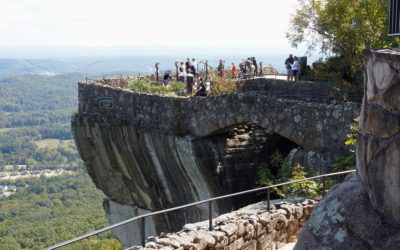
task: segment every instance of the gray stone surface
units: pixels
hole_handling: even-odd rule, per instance
[[[110,199],[106,198],[103,203],[103,206],[106,213],[109,224],[114,224],[131,218],[141,214],[145,214],[151,212],[132,206],[126,205],[122,205],[118,203],[114,202]],[[112,229],[114,234],[125,246],[131,246],[136,244],[141,241],[140,236],[141,235],[139,221],[134,221],[123,226]],[[156,234],[155,226],[153,218],[149,217],[150,218],[146,218],[147,223],[145,225],[147,234],[152,235]]]
[[[251,124],[258,125],[266,130],[280,135],[294,142],[302,148],[311,149],[323,147],[332,150],[343,150],[344,135],[349,132],[349,125],[359,112],[358,105],[353,103],[316,102],[293,99],[278,98],[270,95],[264,91],[255,92],[255,91],[230,94],[210,97],[176,98],[134,93],[120,88],[115,88],[99,84],[91,84],[79,83],[79,108],[78,113],[74,118],[73,127],[89,121],[107,124],[111,126],[129,125],[142,130],[152,130],[164,134],[180,136],[204,137],[222,132],[240,124]],[[111,98],[112,108],[100,108],[101,97]]]
[[[93,181],[112,201],[121,205],[119,209],[127,209],[127,214],[139,214],[137,208],[147,211],[156,211],[224,194],[252,188],[256,184],[258,167],[262,160],[256,161],[254,153],[263,154],[262,148],[269,144],[265,142],[265,134],[275,134],[287,139],[308,152],[322,147],[332,155],[338,155],[345,151],[344,144],[345,136],[349,130],[349,124],[358,113],[357,105],[278,98],[269,95],[264,92],[248,92],[203,98],[174,98],[134,93],[118,87],[120,83],[105,85],[79,83],[79,112],[73,117],[72,126],[74,137],[80,154]],[[208,212],[207,206],[199,206],[180,212],[174,212],[156,217],[153,226],[157,232],[176,230],[186,223],[204,220]],[[239,206],[244,199],[240,198],[235,200],[225,200],[214,205],[214,213],[218,214]],[[236,128],[245,124],[251,124],[259,128],[248,133]],[[323,157],[308,157],[314,162],[323,162]],[[232,137],[226,138],[219,135],[232,131]]]
[[[357,144],[357,167],[363,183],[367,189],[371,202],[376,209],[400,223],[400,111],[400,54],[395,50],[387,50],[367,51],[366,58],[367,77],[365,85],[365,94],[361,111],[360,128],[360,137]]]
[[[399,249],[400,225],[393,220],[383,215],[378,211],[374,209],[369,200],[367,191],[363,186],[358,175],[352,174],[346,178],[345,182],[332,188],[328,195],[322,199],[313,211],[310,218],[300,233],[298,242],[295,247],[296,250],[305,250],[322,249],[326,250],[335,249],[355,249],[359,250],[370,249]]]

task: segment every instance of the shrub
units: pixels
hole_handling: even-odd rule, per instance
[[[165,85],[163,84],[157,84],[157,85],[142,81],[135,80],[135,81],[130,82],[129,87],[132,91],[141,93],[156,94],[160,95],[177,96],[182,94],[184,89],[184,83],[178,82],[169,82],[171,83]]]
[[[211,81],[211,95],[217,95],[233,93],[237,92],[236,81],[233,80],[226,77],[213,77]]]

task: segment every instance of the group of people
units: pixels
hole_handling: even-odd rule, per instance
[[[196,88],[196,95],[205,96],[207,93],[207,86],[206,81],[209,79],[203,79],[198,73],[198,63],[195,58],[187,58],[186,62],[180,61],[175,62],[177,78],[178,81],[186,83],[186,93],[190,96],[193,92],[193,88]],[[263,73],[262,67],[262,62],[257,63],[256,57],[248,57],[245,61],[243,58],[239,66],[239,76],[235,63],[232,63],[230,70],[232,79],[236,79],[238,77],[245,79],[257,76],[261,76]],[[217,75],[223,78],[225,71],[225,60],[220,58],[217,68]],[[166,71],[164,78],[165,82],[166,81],[172,78],[171,71]],[[208,71],[208,65],[206,61],[204,66]],[[157,73],[158,71],[158,66],[156,63]]]
[[[252,77],[260,76],[263,74],[262,69],[262,62],[258,63],[260,64],[258,65],[256,60],[255,57],[248,57],[245,61],[243,58],[241,62],[239,65],[240,72],[240,76],[242,79],[246,79]],[[233,62],[231,68],[232,79],[236,79],[237,77],[237,70],[236,66]],[[223,72],[224,68],[223,64],[223,60],[220,60],[220,63],[217,69],[219,73],[219,76],[223,76]]]
[[[176,63],[178,79],[178,81],[186,83],[186,94],[188,95],[192,95],[194,86],[196,88],[196,92],[195,95],[198,96],[205,96],[207,95],[207,91],[206,84],[202,77],[199,77],[198,73],[197,72],[197,64],[198,64],[195,58],[189,59],[191,58],[187,58],[187,60],[184,64],[184,62]]]
[[[262,62],[260,62],[258,66],[257,61],[255,57],[248,57],[245,61],[243,58],[239,66],[241,74],[241,78],[245,79],[248,78],[253,77],[260,76],[263,74],[262,69]]]
[[[298,76],[300,72],[300,63],[297,56],[292,57],[294,56],[291,54],[290,53],[288,57],[285,61],[285,64],[287,72],[287,80],[290,81],[297,81],[299,80]]]

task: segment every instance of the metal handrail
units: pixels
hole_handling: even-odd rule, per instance
[[[207,199],[200,201],[187,204],[180,206],[175,207],[154,212],[141,215],[125,220],[103,228],[77,237],[54,245],[44,249],[46,250],[50,250],[59,248],[87,238],[126,224],[141,219],[142,235],[142,244],[144,244],[144,239],[143,234],[144,230],[144,219],[147,217],[161,214],[194,206],[199,205],[205,203],[209,203],[209,226],[211,231],[212,225],[212,202],[223,199],[241,195],[255,192],[267,190],[267,194],[269,199],[269,194],[271,188],[273,188],[287,185],[302,182],[308,180],[346,174],[351,173],[357,170],[346,170],[348,171],[343,171],[310,177],[299,180],[291,181],[272,185],[239,192]],[[268,211],[270,202],[268,198]]]

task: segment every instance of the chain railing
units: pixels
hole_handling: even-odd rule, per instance
[[[213,224],[213,215],[212,211],[213,206],[213,202],[223,199],[229,198],[250,193],[265,191],[267,192],[267,208],[270,212],[270,200],[271,202],[270,193],[272,188],[280,187],[302,182],[304,181],[318,179],[322,182],[324,193],[326,190],[326,185],[325,185],[327,177],[339,176],[355,172],[357,170],[350,170],[338,172],[315,176],[293,181],[291,181],[253,189],[212,198],[207,199],[200,201],[191,203],[184,205],[162,210],[137,216],[114,224],[89,233],[82,235],[73,239],[62,242],[46,248],[46,250],[50,250],[59,248],[65,246],[69,245],[82,240],[99,234],[135,221],[139,221],[141,229],[141,242],[144,247],[146,237],[145,232],[145,218],[178,210],[206,203],[208,203],[208,212],[209,230],[212,230]]]

